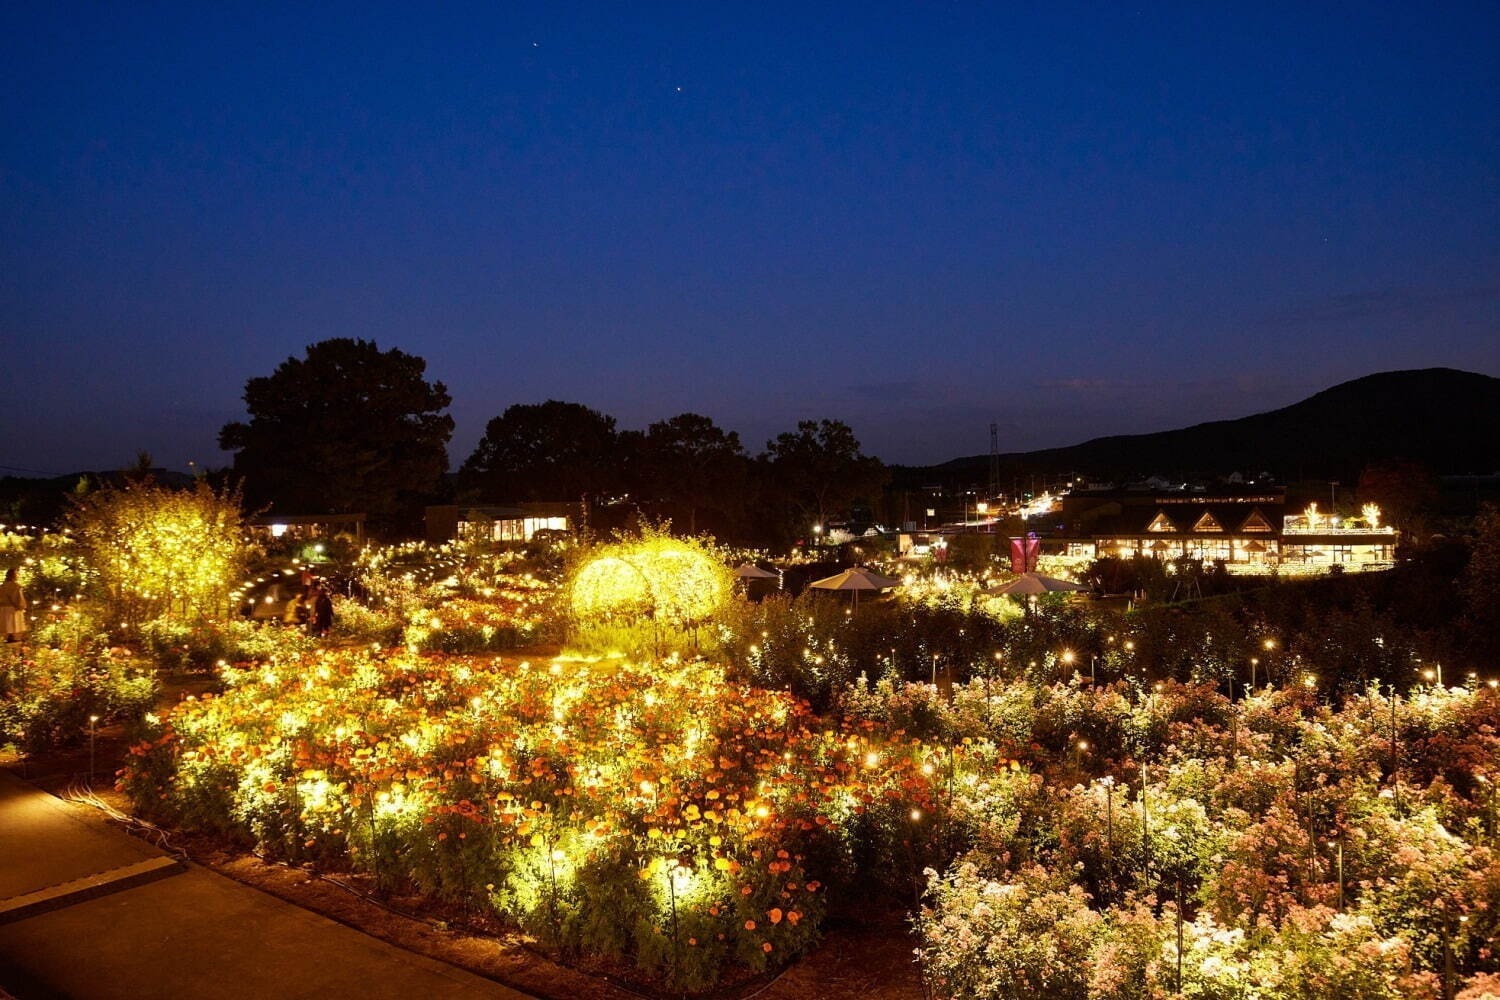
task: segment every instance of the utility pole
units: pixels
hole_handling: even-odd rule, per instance
[[[998,423],[992,422],[989,426],[990,443],[989,480],[988,488],[989,494],[989,499],[993,500],[998,495],[1000,487],[1000,470],[998,444]]]

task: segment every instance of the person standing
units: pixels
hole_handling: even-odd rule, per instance
[[[321,637],[328,635],[333,623],[333,608],[331,598],[326,588],[319,584],[314,584],[309,601],[310,605],[309,612],[308,631],[313,635]]]
[[[0,584],[0,632],[8,643],[18,641],[25,633],[27,626],[25,613],[28,607],[27,601],[17,578],[17,569],[13,567],[6,572],[3,584]]]

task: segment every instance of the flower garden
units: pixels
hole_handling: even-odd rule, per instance
[[[86,596],[39,610],[31,643],[0,653],[0,741],[29,752],[79,736],[93,719],[125,723],[134,738],[117,780],[140,816],[294,864],[362,874],[377,891],[404,891],[503,922],[563,962],[628,969],[641,990],[702,992],[783,968],[816,947],[829,916],[870,907],[905,911],[923,980],[934,996],[1100,1000],[1159,998],[1481,998],[1499,984],[1500,693],[1477,672],[1453,686],[1419,672],[1428,637],[1357,602],[1313,612],[1308,590],[1230,609],[1122,613],[1045,603],[1029,615],[986,603],[975,580],[916,579],[893,599],[853,606],[816,595],[751,603],[735,596],[722,553],[704,543],[655,535],[557,554],[410,547],[363,556],[334,637],[318,642],[284,626],[204,618],[111,622]],[[157,672],[169,669],[202,671],[205,691],[157,708]]]

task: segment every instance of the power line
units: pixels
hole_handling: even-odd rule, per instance
[[[0,471],[25,473],[53,478],[59,478],[67,474],[14,466],[0,465]]]

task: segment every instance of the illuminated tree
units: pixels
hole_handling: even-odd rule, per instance
[[[250,422],[231,422],[220,431],[220,447],[235,452],[234,468],[255,503],[274,502],[279,510],[298,513],[365,512],[377,523],[393,521],[435,490],[448,466],[446,444],[455,424],[444,412],[451,401],[444,384],[424,380],[426,361],[396,349],[381,351],[373,341],[336,338],[308,346],[305,358],[288,358],[269,376],[249,379],[244,396]]]
[[[702,540],[674,538],[662,532],[648,530],[639,537],[599,547],[573,573],[569,591],[574,614],[584,621],[650,619],[656,623],[677,628],[694,627],[719,609],[733,593],[733,578],[718,555]]]
[[[108,486],[76,498],[65,522],[81,546],[99,596],[107,603],[113,621],[132,624],[164,616],[212,615],[227,610],[229,588],[241,575],[247,555],[238,493],[230,490],[217,491],[201,479],[185,490],[167,489],[147,479],[131,478],[122,487]]]

